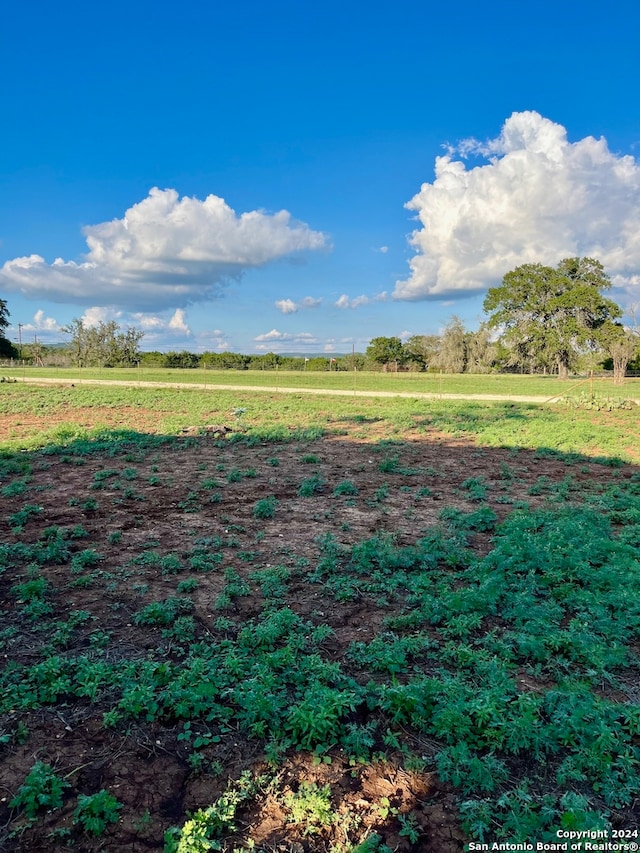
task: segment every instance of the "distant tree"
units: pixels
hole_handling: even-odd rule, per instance
[[[366,356],[368,360],[387,369],[392,364],[397,367],[406,361],[407,355],[401,340],[399,337],[376,337],[371,340],[369,345],[366,350]]]
[[[272,352],[261,355],[251,355],[248,365],[248,369],[269,370],[275,370],[280,364],[281,360],[280,356]]]
[[[490,372],[497,357],[497,346],[492,340],[491,333],[486,323],[482,323],[477,331],[468,333],[466,337],[466,353],[467,357],[466,372],[476,374],[484,374]]]
[[[5,330],[9,325],[9,319],[10,313],[7,304],[5,300],[0,299],[0,357],[10,358],[14,357],[18,354],[15,348],[5,336]]]
[[[464,372],[467,359],[467,334],[464,324],[460,318],[453,316],[447,324],[440,339],[440,346],[437,355],[432,359],[431,366],[447,373],[460,373]]]
[[[74,318],[68,326],[62,328],[62,332],[71,336],[70,349],[73,364],[80,367],[118,367],[135,365],[139,358],[139,343],[145,333],[134,328],[128,328],[123,332],[115,321],[101,322],[96,326],[86,326],[81,319]]]
[[[439,353],[441,341],[440,337],[436,335],[414,335],[408,339],[404,347],[409,361],[412,362],[422,370],[428,370],[432,365]]]
[[[309,357],[306,361],[306,371],[320,372],[327,371],[330,369],[330,363],[329,358],[322,356]]]
[[[610,325],[623,313],[618,305],[601,294],[612,286],[602,264],[593,258],[565,258],[554,268],[540,264],[525,264],[506,274],[500,286],[489,289],[483,308],[489,315],[489,328],[502,330],[505,345],[512,351],[514,360],[526,361],[536,367],[554,364],[560,378],[566,378],[580,351],[585,349],[603,347]]]
[[[163,366],[170,369],[195,369],[199,367],[200,360],[197,354],[185,350],[180,352],[172,351],[165,353],[163,361]]]
[[[287,371],[301,371],[305,370],[305,358],[300,356],[280,356],[279,361],[278,368]]]
[[[607,339],[606,350],[611,357],[614,375],[614,383],[619,384],[623,383],[629,363],[640,353],[640,336],[634,333],[633,329],[625,327],[620,324],[616,324],[612,329]]]
[[[339,359],[337,365],[339,370],[344,371],[363,371],[366,367],[366,356],[361,353],[352,353],[344,356]]]
[[[139,356],[139,363],[146,367],[163,367],[165,354],[159,351],[147,351],[145,352],[141,352]]]
[[[200,357],[200,365],[212,369],[228,369],[245,370],[249,360],[248,356],[237,353],[226,351],[220,353],[206,351]]]

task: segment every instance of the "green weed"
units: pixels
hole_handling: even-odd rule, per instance
[[[302,497],[312,497],[316,494],[321,492],[325,484],[323,479],[318,475],[313,475],[313,476],[304,480],[301,484],[298,490],[298,495]]]
[[[114,795],[103,789],[92,795],[79,794],[78,799],[78,804],[73,814],[73,824],[79,826],[89,835],[98,836],[102,835],[110,823],[117,823],[119,819],[119,812],[122,807]]]
[[[278,504],[277,499],[273,496],[269,496],[256,502],[253,509],[253,516],[258,519],[265,519],[272,518],[275,514]]]
[[[63,795],[65,790],[70,787],[69,783],[57,775],[51,766],[38,760],[32,767],[16,795],[9,804],[11,808],[19,808],[29,822],[33,822],[41,809],[52,810],[61,808],[63,801]]]

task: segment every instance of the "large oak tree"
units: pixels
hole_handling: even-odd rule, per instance
[[[603,348],[614,321],[622,314],[622,308],[602,294],[611,287],[611,282],[600,262],[591,258],[573,258],[563,259],[555,268],[538,264],[525,264],[506,274],[500,286],[488,290],[483,309],[489,314],[489,327],[502,329],[504,342],[511,352],[513,362],[538,368],[555,366],[560,377],[565,378],[578,355],[586,350]]]

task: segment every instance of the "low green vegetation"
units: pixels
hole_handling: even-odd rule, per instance
[[[298,758],[322,768],[342,762],[354,775],[388,765],[451,786],[456,798],[455,824],[468,841],[555,841],[558,829],[594,830],[629,825],[640,786],[640,707],[634,681],[639,661],[640,472],[625,461],[639,444],[631,413],[460,402],[373,401],[361,410],[355,404],[266,399],[259,416],[248,402],[242,428],[224,437],[101,431],[1,453],[0,636],[0,762],[17,779],[7,796],[5,839],[47,838],[50,845],[104,837],[107,850],[123,849],[123,825],[166,852],[252,850],[252,820],[268,802],[276,804],[287,834],[336,853],[387,849],[391,835],[408,850],[424,841],[426,796],[411,806],[378,796],[371,811],[357,815],[339,803],[339,790],[320,777],[285,782],[282,767]],[[171,818],[137,802],[101,770],[128,749],[138,763],[164,768],[166,789],[206,776],[216,781],[218,797]],[[64,747],[87,730],[100,740],[100,753],[79,761]],[[166,408],[184,403],[184,392],[153,392]],[[88,407],[123,392],[83,390]],[[186,392],[195,409],[179,416],[197,420],[204,404],[199,392]],[[64,733],[55,756],[47,732],[55,725]],[[10,386],[5,401],[26,401],[25,388]],[[441,443],[427,460],[424,449],[433,430]],[[224,778],[230,755],[239,756],[232,778]],[[72,491],[59,500],[57,481]]]

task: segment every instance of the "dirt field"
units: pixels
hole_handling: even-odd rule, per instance
[[[322,645],[325,660],[351,667],[344,654],[353,642],[371,642],[394,615],[394,603],[360,597],[339,602],[309,577],[321,559],[321,542],[329,533],[348,546],[387,533],[398,546],[411,545],[438,520],[444,506],[472,513],[479,502],[462,483],[477,481],[487,493],[483,501],[502,520],[519,501],[542,507],[549,495],[531,488],[543,478],[556,485],[570,476],[575,491],[624,480],[637,472],[631,465],[613,469],[585,460],[578,465],[524,451],[485,449],[435,433],[407,435],[402,444],[384,443],[384,424],[369,423],[369,439],[355,438],[361,423],[346,427],[347,435],[304,443],[231,443],[220,433],[184,435],[178,442],[143,452],[126,444],[117,456],[32,455],[27,496],[0,498],[0,516],[4,542],[38,542],[49,528],[73,529],[80,525],[87,535],[73,547],[98,550],[95,576],[84,585],[74,584],[67,564],[43,567],[54,622],[77,610],[91,614],[58,653],[68,655],[89,651],[97,641],[90,636],[99,627],[114,654],[129,658],[151,657],[161,638],[158,627],[136,625],[135,616],[143,606],[175,594],[177,581],[198,578],[192,596],[196,636],[207,642],[222,642],[221,614],[240,627],[261,614],[265,600],[254,573],[277,565],[290,574],[284,603],[303,620],[332,629]],[[41,707],[5,720],[5,731],[12,731],[18,716],[29,731],[25,741],[2,746],[0,824],[6,828],[0,849],[33,853],[74,848],[80,851],[160,851],[166,828],[183,824],[187,813],[209,806],[244,769],[271,774],[270,783],[238,810],[238,843],[250,836],[259,850],[299,852],[347,849],[346,842],[374,831],[392,851],[461,852],[464,842],[453,789],[428,768],[437,746],[413,732],[404,733],[413,752],[424,758],[424,768],[407,769],[398,751],[381,745],[378,760],[354,765],[340,749],[330,753],[331,763],[315,762],[307,752],[290,752],[275,774],[265,762],[264,741],[237,728],[215,730],[201,753],[205,769],[189,761],[190,749],[181,724],[141,718],[109,728],[103,725],[104,703],[89,701]],[[36,759],[50,764],[68,783],[62,808],[39,815],[33,826],[24,826],[9,805]],[[226,579],[222,571],[175,574],[140,560],[142,554],[184,555],[193,551],[194,542],[222,543],[223,564],[246,588],[221,608]],[[25,566],[10,568],[3,575],[1,593],[4,628],[16,627],[21,646],[9,646],[13,660],[24,664],[37,657],[43,641],[36,624],[24,625],[20,601],[9,590],[25,580]],[[292,823],[284,804],[288,793],[299,791],[301,783],[331,786],[332,809],[345,819],[312,829]],[[96,839],[80,832],[72,820],[78,792],[90,793],[107,788],[122,805],[119,818]],[[61,420],[117,426],[123,421],[142,432],[153,429],[154,412],[121,413],[108,410],[65,414]],[[25,501],[40,507],[18,533],[8,520]],[[38,418],[1,421],[0,437],[36,428]],[[469,544],[479,556],[489,551],[491,534],[475,531]],[[271,517],[257,517],[256,502],[270,498],[276,508]],[[401,816],[411,813],[416,836],[403,834]],[[523,674],[522,691],[538,691],[542,686]],[[313,481],[308,497],[300,494],[303,482]],[[353,722],[370,713],[357,707]],[[358,491],[338,490],[347,481]]]

